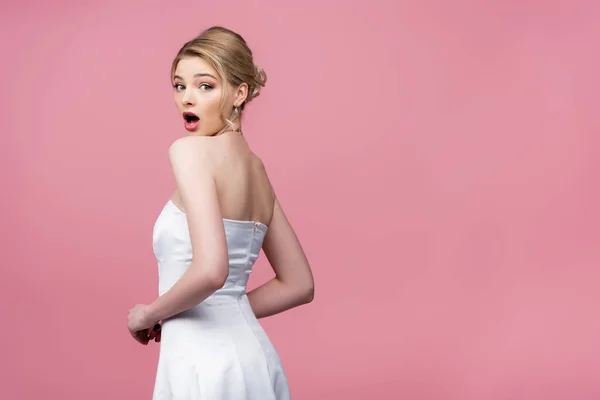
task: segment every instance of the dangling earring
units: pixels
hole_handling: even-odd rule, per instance
[[[239,107],[236,105],[234,105],[234,114],[237,115],[238,118],[240,118],[239,111],[240,113]],[[234,130],[240,133],[240,135],[243,135],[241,128],[238,128]]]

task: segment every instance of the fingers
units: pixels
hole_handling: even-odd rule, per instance
[[[158,323],[154,325],[154,326],[150,331],[148,335],[149,340],[155,340],[155,342],[159,342],[160,340],[161,326],[162,325]]]
[[[149,340],[147,336],[144,331],[139,331],[136,333],[139,339],[140,343],[147,345],[149,342]]]
[[[147,336],[144,331],[139,331],[135,332],[130,332],[132,337],[137,341],[142,344],[145,345],[147,345],[149,340]]]
[[[161,337],[162,327],[161,321],[159,321],[151,328],[139,330],[134,332],[130,331],[131,336],[138,342],[141,344],[146,345],[153,340],[157,343],[161,341]]]

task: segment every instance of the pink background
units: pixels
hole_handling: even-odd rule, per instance
[[[172,58],[183,43],[212,24],[222,24],[243,34],[269,76],[266,89],[247,109],[244,128],[247,139],[266,164],[280,198],[310,258],[317,283],[314,303],[261,321],[283,358],[295,399],[600,399],[600,267],[600,94],[600,7],[596,1],[401,1],[205,2],[128,1],[90,2],[3,1],[0,10],[1,63],[0,70],[1,283],[2,325],[1,383],[2,399],[150,399],[158,353],[158,345],[140,346],[126,332],[127,310],[136,303],[152,301],[157,291],[157,269],[151,246],[151,226],[174,187],[166,150],[172,141],[185,134],[173,103],[168,75]],[[272,276],[263,254],[250,281],[253,288]]]

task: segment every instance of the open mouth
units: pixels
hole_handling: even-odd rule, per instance
[[[183,115],[183,117],[188,124],[192,124],[199,121],[199,117],[193,113],[189,112],[184,112]]]

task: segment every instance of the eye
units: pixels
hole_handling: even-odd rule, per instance
[[[185,89],[184,85],[180,84],[181,83],[177,83],[172,86],[178,91],[181,91]]]
[[[204,90],[208,90],[212,89],[212,86],[211,86],[207,84],[202,84],[201,83],[200,88]]]

